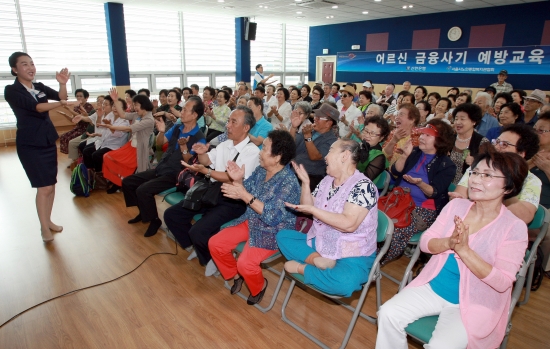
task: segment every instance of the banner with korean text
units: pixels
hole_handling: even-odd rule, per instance
[[[457,73],[480,74],[497,74],[502,70],[507,70],[509,74],[550,75],[550,46],[525,46],[521,47],[475,48],[451,49],[407,50],[363,52],[357,51],[341,52],[337,53],[337,72],[376,72],[381,73],[385,72],[427,73]]]

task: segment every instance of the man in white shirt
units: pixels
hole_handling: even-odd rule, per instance
[[[205,276],[212,276],[217,270],[212,260],[208,247],[208,242],[211,237],[220,231],[221,226],[245,213],[247,205],[240,200],[235,200],[224,197],[220,192],[217,205],[213,207],[203,207],[195,211],[185,208],[180,204],[175,205],[166,210],[164,216],[164,221],[180,245],[185,248],[194,246],[196,254],[201,265],[207,266]],[[249,130],[255,126],[256,120],[251,109],[245,106],[237,106],[230,116],[227,125],[228,140],[221,143],[215,148],[209,151],[209,144],[195,144],[192,148],[198,155],[199,164],[185,165],[192,170],[203,174],[217,185],[232,182],[226,171],[227,161],[235,161],[238,166],[244,167],[246,180],[259,164],[259,148],[251,142],[248,136]],[[191,222],[196,214],[203,214],[202,218],[192,226]]]
[[[275,80],[268,82],[269,78],[270,79],[275,75],[271,74],[266,78],[264,78],[263,71],[263,67],[261,64],[257,64],[259,65],[256,65],[256,72],[254,78],[253,86],[253,90],[255,90],[257,86],[258,83],[269,84],[276,82],[276,80]]]
[[[366,80],[363,84],[363,90],[371,93],[373,98],[373,101],[376,101],[378,98],[375,93],[374,88],[374,87],[371,80]]]
[[[347,85],[347,86],[340,90],[340,100],[341,104],[337,106],[340,113],[340,120],[338,123],[339,129],[339,133],[340,137],[345,137],[350,131],[349,127],[352,121],[354,122],[354,126],[358,124],[358,117],[362,116],[362,112],[354,105],[353,100],[355,96],[355,89],[351,85]]]

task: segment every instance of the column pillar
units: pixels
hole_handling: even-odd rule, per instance
[[[123,4],[108,2],[104,4],[107,32],[110,62],[112,85],[116,88],[121,98],[124,98],[124,91],[130,88],[130,78],[126,39],[124,17]]]
[[[246,23],[249,19],[244,17],[240,17],[235,19],[235,25],[236,47],[236,81],[243,81],[250,86],[251,78],[251,70],[250,47],[250,41],[245,40]]]

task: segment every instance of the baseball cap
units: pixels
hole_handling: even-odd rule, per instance
[[[507,77],[508,73],[507,70],[501,70],[498,75],[506,75]]]
[[[420,134],[421,133],[424,133],[435,137],[439,136],[439,132],[436,127],[430,124],[428,124],[424,127],[419,129]]]
[[[365,87],[369,88],[373,86],[372,85],[370,81],[365,81],[367,82],[364,82],[362,86]]]
[[[330,104],[323,103],[320,108],[314,110],[314,115],[321,118],[321,117],[328,118],[332,119],[333,120],[335,124],[339,122],[340,112],[336,109],[329,105]]]
[[[546,96],[544,92],[538,89],[534,89],[529,96],[525,97],[524,98],[524,99],[528,99],[535,100],[539,102],[544,104],[545,102],[545,98]]]

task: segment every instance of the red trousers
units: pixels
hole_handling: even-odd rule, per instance
[[[260,263],[267,258],[277,252],[277,250],[269,250],[249,246],[249,233],[248,220],[238,225],[224,229],[209,239],[209,249],[213,260],[218,268],[224,279],[229,280],[238,274],[243,277],[250,291],[251,295],[256,296],[263,288],[264,284],[264,280]],[[232,253],[236,246],[243,241],[247,242],[237,261]]]

